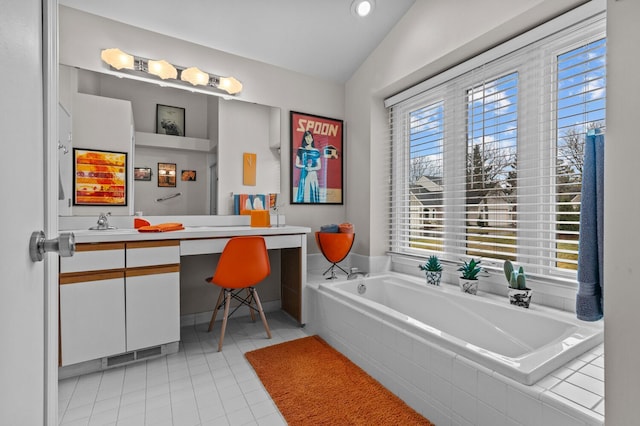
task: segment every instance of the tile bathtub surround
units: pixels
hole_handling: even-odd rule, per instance
[[[562,426],[575,425],[602,426],[604,422],[604,396],[603,367],[603,343],[529,387],[521,384],[420,338],[407,339],[407,332],[355,310],[344,311],[336,302],[322,300],[317,291],[308,291],[307,295],[315,306],[314,315],[307,326],[310,332],[316,333],[408,403],[413,408],[438,425],[503,425]],[[366,347],[358,343],[367,340],[372,342]]]
[[[309,335],[295,321],[282,312],[271,312],[267,314],[273,339],[266,339],[261,321],[252,323],[248,317],[231,318],[228,323],[223,352],[217,352],[217,338],[220,326],[210,333],[205,332],[209,322],[186,326],[181,329],[181,341],[179,353],[82,376],[60,380],[58,388],[59,425],[159,425],[188,426],[207,425],[287,425],[245,357],[243,352],[303,337]]]

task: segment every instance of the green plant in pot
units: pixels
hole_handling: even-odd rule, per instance
[[[440,285],[441,278],[442,272],[442,267],[439,260],[437,256],[431,255],[427,260],[427,261],[423,266],[422,264],[418,266],[420,270],[425,271],[427,284],[438,286]]]
[[[532,294],[532,290],[526,287],[526,277],[522,266],[516,271],[512,263],[508,260],[506,260],[503,267],[505,276],[509,285],[509,289],[508,293],[510,302],[513,305],[529,308]]]
[[[480,260],[476,261],[473,257],[469,262],[465,261],[457,270],[461,272],[461,276],[459,279],[459,284],[461,291],[471,294],[477,294],[478,280],[478,275],[483,269],[478,265],[482,262]]]

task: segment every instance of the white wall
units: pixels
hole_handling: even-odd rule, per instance
[[[125,51],[149,58],[164,58],[178,65],[192,65],[204,70],[221,75],[232,75],[242,81],[244,88],[238,99],[280,108],[282,137],[281,156],[281,200],[290,201],[290,165],[288,161],[290,148],[289,111],[293,110],[340,119],[344,119],[344,85],[319,79],[180,40],[105,19],[69,8],[59,6],[59,62],[63,64],[97,72],[114,74],[100,59],[100,50],[106,47],[118,47]],[[288,224],[308,226],[315,230],[325,223],[338,223],[345,220],[345,206],[334,205],[294,206],[285,205],[282,210]],[[313,235],[308,236],[309,253],[318,252]],[[219,163],[227,161],[221,157]],[[344,145],[350,145],[348,138]]]
[[[605,362],[606,424],[611,425],[625,425],[638,424],[640,393],[640,343],[639,334],[640,267],[637,245],[640,240],[640,224],[638,217],[640,202],[637,171],[640,152],[638,121],[638,102],[640,98],[640,87],[637,83],[640,58],[637,53],[640,40],[640,28],[637,23],[640,12],[640,2],[625,0],[607,0],[607,121],[605,151],[605,255]]]

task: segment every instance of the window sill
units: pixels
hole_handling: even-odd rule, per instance
[[[568,312],[575,313],[575,297],[577,290],[576,284],[567,280],[559,280],[552,278],[547,280],[536,277],[527,280],[528,287],[533,289],[532,303]],[[488,273],[480,277],[479,290],[491,295],[507,297],[508,287],[502,272],[492,267]],[[423,276],[418,267],[419,264],[424,263],[424,259],[396,254],[390,254],[391,260],[390,270],[397,272],[415,276]],[[443,273],[442,278],[443,282],[456,283],[458,278],[457,265],[443,262]]]

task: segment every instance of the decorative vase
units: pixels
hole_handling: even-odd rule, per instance
[[[471,294],[476,295],[477,293],[478,284],[478,280],[477,279],[473,280],[460,277],[459,279],[459,283],[460,289],[462,292]]]
[[[427,285],[432,285],[439,286],[441,281],[442,271],[426,271],[426,281]]]
[[[527,288],[523,289],[519,289],[509,288],[508,293],[510,304],[526,308],[529,308],[530,303],[532,295],[532,290]]]

